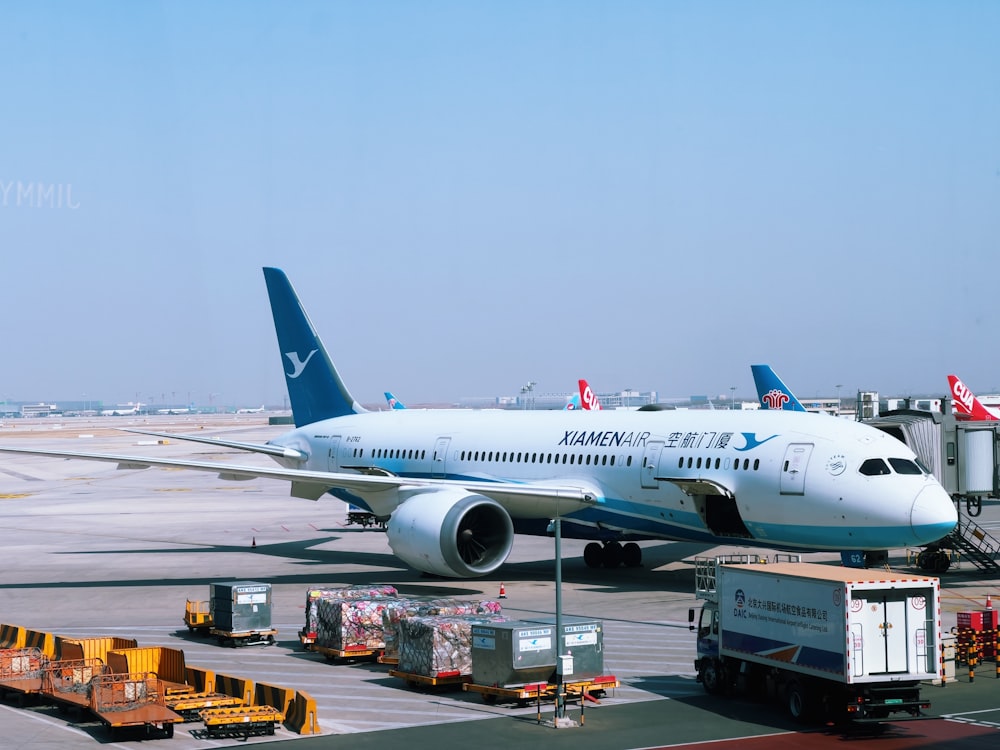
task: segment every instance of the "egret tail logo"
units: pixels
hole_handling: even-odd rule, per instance
[[[288,378],[295,379],[299,377],[312,357],[318,350],[314,349],[306,356],[305,361],[301,359],[297,352],[286,352],[285,355],[289,360],[293,367],[293,372],[285,374]]]
[[[745,446],[741,448],[736,448],[737,451],[743,452],[751,450],[760,446],[778,436],[775,434],[763,439],[758,439],[755,433],[742,432],[741,434],[744,438],[746,442]]]

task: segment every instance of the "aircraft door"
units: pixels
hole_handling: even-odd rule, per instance
[[[332,436],[328,445],[328,470],[331,472],[338,472],[340,469],[338,454],[341,436]]]
[[[656,489],[659,485],[655,478],[657,471],[661,453],[664,446],[664,441],[650,441],[646,446],[641,465],[641,485],[643,488]]]
[[[784,495],[803,495],[805,491],[805,481],[807,465],[813,449],[813,444],[801,443],[790,443],[786,450],[780,476],[780,493]]]
[[[450,443],[450,437],[439,437],[435,444],[432,459],[432,478],[446,478],[446,466],[447,454]]]

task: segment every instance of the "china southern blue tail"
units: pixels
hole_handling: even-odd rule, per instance
[[[777,409],[797,411],[805,411],[805,409],[779,377],[774,372],[769,365],[751,365],[752,372],[762,409]]]
[[[401,410],[406,408],[404,404],[400,401],[390,392],[387,391],[383,393],[385,397],[389,407],[394,410]]]
[[[366,411],[350,394],[341,379],[284,272],[276,268],[264,267],[264,274],[295,424],[300,426],[335,417]]]

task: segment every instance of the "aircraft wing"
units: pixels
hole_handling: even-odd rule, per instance
[[[214,437],[200,437],[187,434],[169,433],[135,429],[122,429],[122,431],[190,442],[196,442],[274,456],[302,460],[307,459],[306,455],[294,449],[276,445],[230,441]]]
[[[392,491],[408,494],[418,493],[423,490],[458,488],[483,495],[502,503],[516,501],[532,500],[553,503],[552,514],[565,513],[602,502],[603,498],[593,488],[545,483],[538,484],[400,477],[388,474],[361,474],[250,466],[204,461],[193,461],[109,454],[100,454],[4,447],[0,447],[0,453],[22,454],[56,458],[79,459],[117,463],[120,469],[141,469],[155,466],[211,472],[217,473],[222,480],[248,480],[256,478],[270,478],[292,482],[292,496],[317,500],[332,489],[345,489],[359,494]],[[199,441],[220,444],[209,439]]]

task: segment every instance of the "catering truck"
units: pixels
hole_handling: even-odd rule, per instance
[[[825,719],[869,722],[900,718],[919,718],[931,704],[920,697],[921,682],[939,679],[941,632],[939,579],[893,572],[789,561],[762,564],[744,555],[737,561],[731,558],[696,558],[696,594],[704,601],[698,624],[696,668],[699,679],[707,693],[721,695],[742,691],[779,698],[796,720]],[[692,631],[696,611],[688,613]]]

